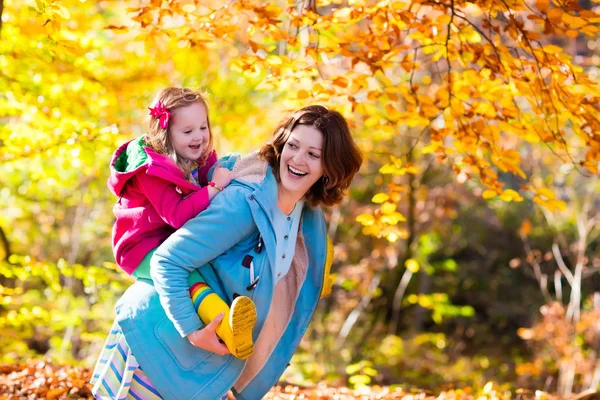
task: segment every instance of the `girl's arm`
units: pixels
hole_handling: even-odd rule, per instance
[[[212,206],[189,221],[185,225],[170,236],[156,251],[151,260],[151,276],[163,307],[182,337],[200,329],[203,325],[194,309],[189,297],[188,284],[188,276],[191,271],[200,267],[222,254],[255,231],[256,227],[246,197],[250,193],[248,189],[238,186],[233,186],[224,191],[214,199]]]
[[[206,162],[203,167],[199,168],[198,175],[198,177],[200,185],[204,187],[204,186],[208,185],[208,172],[217,161],[218,160],[216,152],[214,149],[208,157]]]
[[[180,228],[189,220],[197,215],[208,207],[211,201],[210,190],[218,190],[210,186],[205,186],[194,192],[186,196],[180,193],[176,185],[161,178],[145,174],[139,174],[136,178],[136,182],[139,188],[148,199],[163,220],[169,225],[176,229]]]

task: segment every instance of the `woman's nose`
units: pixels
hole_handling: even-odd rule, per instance
[[[303,162],[304,158],[302,152],[298,152],[294,155],[293,159],[296,164],[301,164]]]

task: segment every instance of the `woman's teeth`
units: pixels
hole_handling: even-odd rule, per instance
[[[303,176],[307,175],[307,173],[301,171],[294,168],[290,166],[288,166],[288,168],[289,172],[296,176],[302,177]]]

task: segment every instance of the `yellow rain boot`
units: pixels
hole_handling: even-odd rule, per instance
[[[196,283],[190,288],[190,292],[194,307],[204,324],[209,324],[219,313],[224,313],[223,319],[217,328],[216,332],[217,334],[235,357],[244,360],[248,358],[252,355],[254,347],[252,336],[252,330],[256,321],[257,315],[255,306],[253,302],[249,297],[243,296],[239,296],[234,299],[230,307],[216,294],[210,288],[205,282]]]

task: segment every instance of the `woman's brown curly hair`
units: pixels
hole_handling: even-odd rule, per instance
[[[305,197],[307,202],[313,207],[322,203],[329,206],[339,203],[362,164],[362,153],[353,139],[346,121],[340,113],[319,105],[312,105],[299,110],[283,120],[275,131],[272,142],[263,145],[259,152],[259,156],[269,162],[276,180],[280,183],[280,156],[286,143],[295,127],[299,125],[311,126],[319,130],[323,136],[323,147],[321,155],[325,179],[320,179],[310,188]]]

